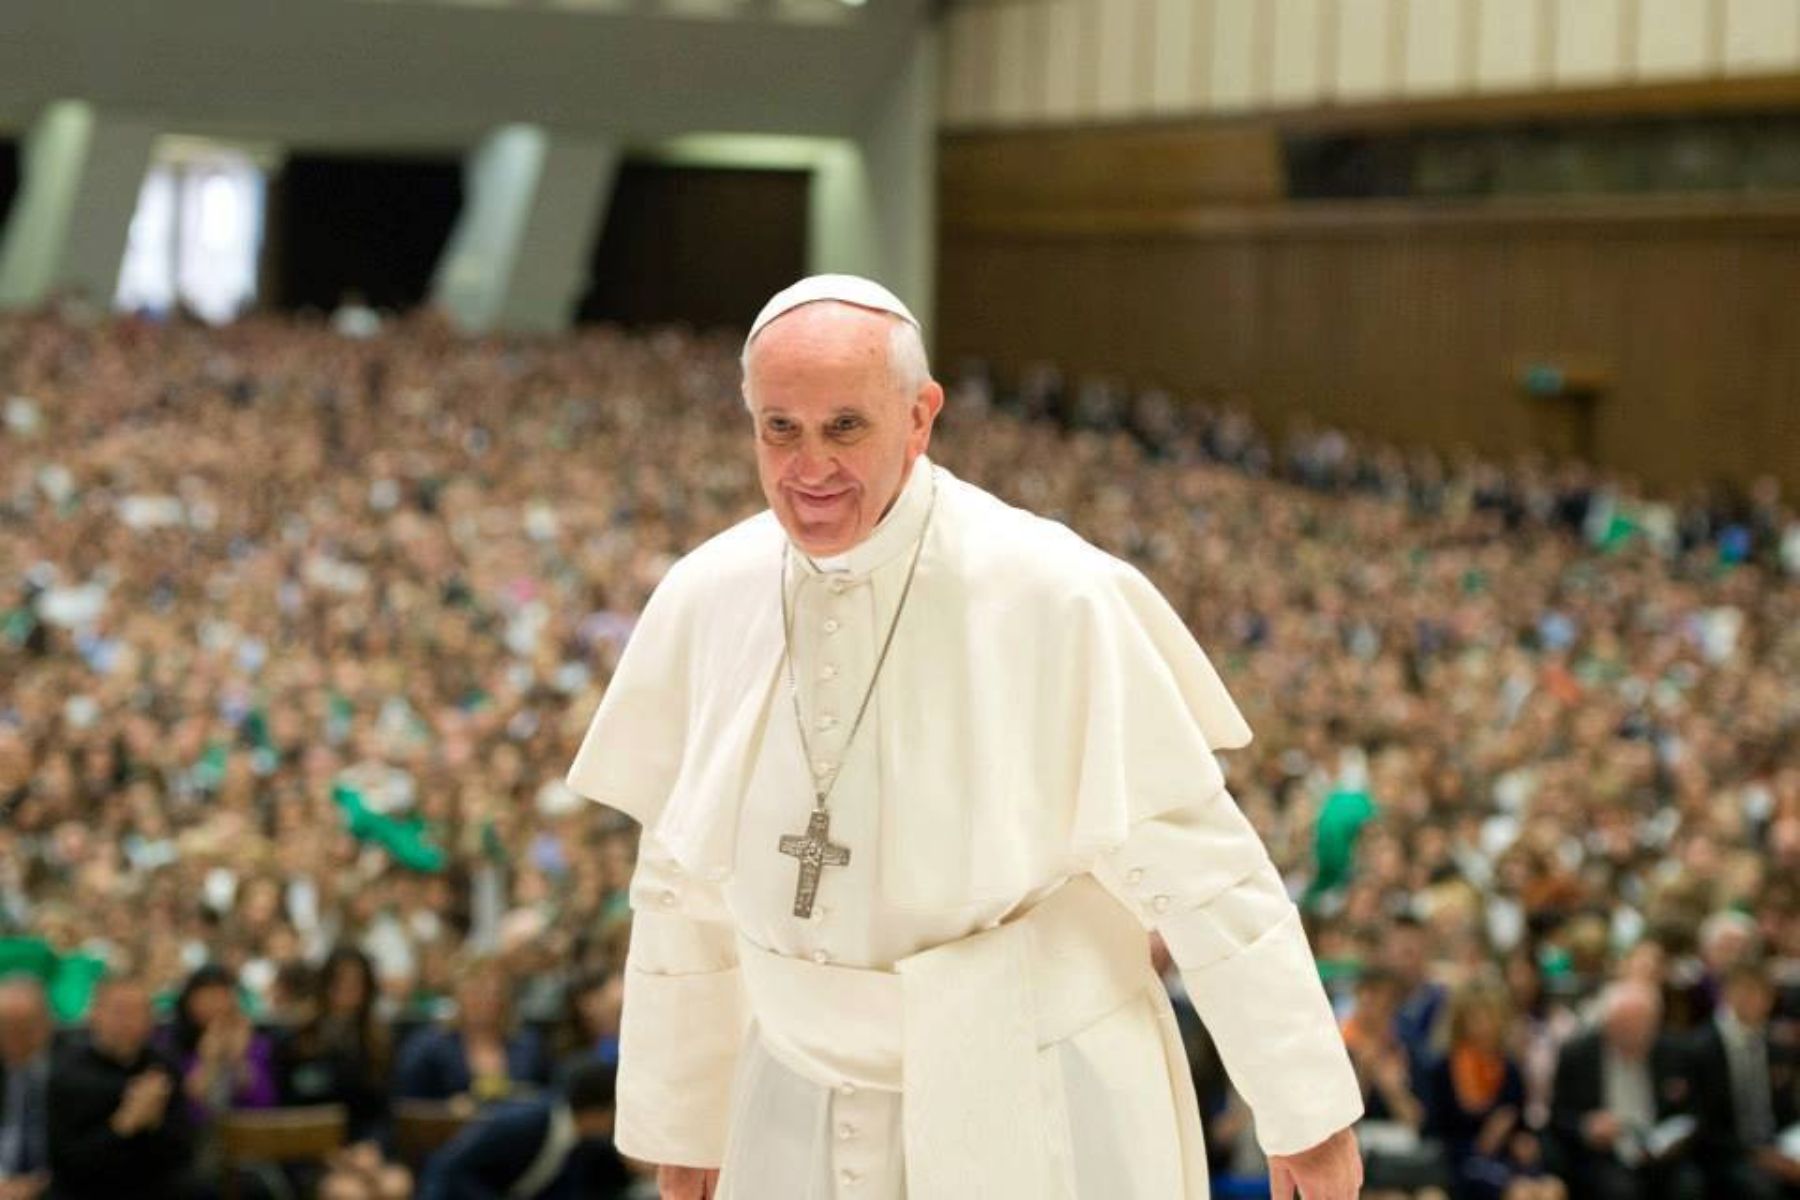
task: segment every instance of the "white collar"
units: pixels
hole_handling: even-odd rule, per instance
[[[797,556],[803,572],[814,575],[827,573],[864,576],[910,547],[920,532],[930,504],[933,464],[922,452],[915,461],[894,502],[866,538],[845,552],[828,557],[811,557],[800,551]]]
[[[1742,1022],[1728,1006],[1721,1004],[1715,1020],[1728,1042],[1740,1045],[1749,1045],[1763,1033],[1762,1027],[1752,1027]]]

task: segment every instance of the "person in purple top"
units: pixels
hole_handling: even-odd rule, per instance
[[[194,1124],[202,1129],[228,1110],[274,1108],[278,1099],[272,1039],[255,1030],[238,1000],[235,975],[223,966],[208,964],[197,969],[185,983],[176,1004],[170,1046],[181,1073],[183,1096]]]

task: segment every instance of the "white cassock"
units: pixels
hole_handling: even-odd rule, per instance
[[[1014,508],[919,457],[891,509],[864,541],[834,560],[789,555],[796,682],[814,763],[803,755],[781,660],[782,528],[768,510],[715,537],[677,563],[651,597],[566,778],[577,791],[643,822],[626,977],[616,1140],[623,1153],[650,1162],[720,1167],[725,1200],[965,1200],[1191,1200],[1209,1194],[1198,1108],[1168,999],[1148,960],[1145,929],[1160,930],[1268,1153],[1296,1153],[1357,1120],[1360,1094],[1295,909],[1261,842],[1227,790],[1214,750],[1245,745],[1252,735],[1211,664],[1170,606],[1140,572],[1055,523]],[[829,838],[851,852],[847,866],[825,867],[811,918],[794,916],[798,861],[779,852],[780,838],[806,831],[814,779],[836,770]],[[861,731],[845,742],[923,527],[926,534],[912,591]]]

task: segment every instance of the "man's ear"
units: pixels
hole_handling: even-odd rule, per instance
[[[928,380],[920,389],[915,397],[911,411],[913,424],[912,437],[918,440],[917,450],[923,451],[928,440],[931,428],[945,401],[945,395],[942,387],[936,380]]]

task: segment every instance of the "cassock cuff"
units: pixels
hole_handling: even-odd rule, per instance
[[[1229,1076],[1253,1112],[1258,1143],[1267,1155],[1291,1155],[1316,1145],[1363,1116],[1361,1092],[1297,912],[1290,904],[1288,914],[1235,954],[1181,972],[1192,1003],[1216,1043]]]
[[[627,964],[621,1026],[615,1143],[622,1154],[648,1163],[715,1168],[723,1164],[736,1063],[743,1043],[746,1010],[740,968],[698,974],[660,975],[636,969]]]

